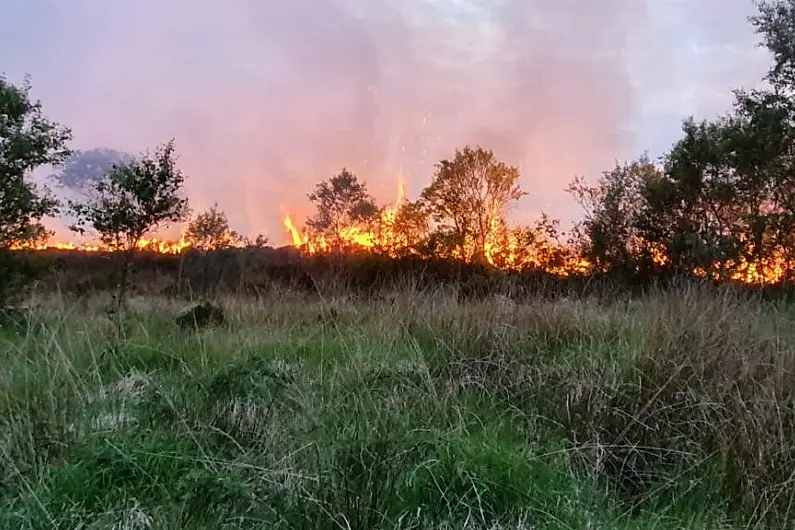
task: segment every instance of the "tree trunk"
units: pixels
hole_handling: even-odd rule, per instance
[[[119,339],[123,334],[123,315],[126,308],[126,303],[127,287],[129,275],[130,264],[135,251],[135,247],[123,251],[123,258],[116,295],[116,312],[115,317]]]

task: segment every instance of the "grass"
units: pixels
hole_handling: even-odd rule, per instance
[[[728,292],[689,287],[632,300],[487,301],[460,303],[448,295],[404,292],[382,301],[302,299],[288,294],[276,300],[224,299],[229,327],[183,332],[172,321],[182,306],[166,299],[135,299],[124,340],[114,340],[114,327],[103,317],[101,298],[80,307],[54,296],[41,299],[29,322],[0,329],[0,527],[19,529],[454,529],[686,529],[783,528],[795,523],[795,404],[795,324],[792,307],[738,298]]]

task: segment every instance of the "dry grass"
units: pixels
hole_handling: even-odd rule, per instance
[[[37,298],[31,325],[1,332],[0,355],[6,369],[0,379],[0,446],[3,477],[0,522],[10,528],[653,528],[780,528],[795,523],[793,473],[795,466],[795,331],[792,308],[695,286],[635,299],[534,301],[498,297],[463,303],[452,294],[404,291],[376,301],[344,297],[325,299],[284,293],[277,299],[220,299],[230,322],[226,328],[180,333],[172,319],[186,304],[153,297],[133,300],[124,340],[118,341],[104,314],[107,301],[98,295],[80,306],[53,294]]]

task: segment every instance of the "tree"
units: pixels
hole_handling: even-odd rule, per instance
[[[213,292],[223,276],[228,257],[222,253],[216,252],[223,250],[244,245],[251,246],[252,242],[230,229],[226,214],[218,208],[218,204],[216,203],[206,211],[199,214],[189,223],[185,232],[185,237],[193,249],[198,250],[200,259],[203,263],[203,289],[210,287]],[[210,277],[211,269],[216,271],[213,281]]]
[[[95,148],[73,152],[66,160],[59,171],[50,176],[58,186],[75,190],[81,189],[102,178],[115,167],[121,166],[133,162],[134,156],[128,153],[108,148]]]
[[[453,159],[439,162],[431,184],[422,191],[421,198],[436,226],[436,239],[444,239],[455,245],[458,255],[466,259],[485,254],[488,237],[504,219],[505,210],[510,202],[517,201],[526,194],[517,185],[520,175],[518,168],[504,164],[496,159],[492,151],[467,146],[462,150],[457,150]]]
[[[659,170],[644,153],[640,158],[629,163],[617,164],[612,171],[605,172],[594,186],[590,186],[581,178],[575,179],[566,190],[584,210],[584,218],[574,229],[574,244],[581,256],[587,260],[596,271],[603,272],[618,271],[627,272],[631,269],[635,269],[645,249],[636,227],[639,212],[643,205],[642,189],[649,183],[662,177]]]
[[[758,13],[749,19],[756,31],[762,38],[762,45],[769,50],[773,58],[773,64],[769,70],[766,79],[779,90],[784,89],[791,91],[795,88],[795,38],[795,0],[757,0]]]
[[[228,219],[225,213],[219,209],[216,202],[212,207],[198,215],[188,224],[185,235],[192,247],[203,252],[233,247],[243,243],[245,239],[229,227]]]
[[[750,20],[775,60],[766,77],[773,90],[735,91],[735,101],[730,113],[711,120],[686,119],[683,123],[683,136],[665,156],[662,171],[656,171],[645,162],[612,172],[594,189],[576,185],[571,190],[580,203],[593,202],[580,228],[587,244],[586,254],[603,270],[639,254],[628,245],[634,239],[648,256],[679,273],[704,275],[719,278],[737,278],[769,281],[792,273],[795,265],[795,103],[795,47],[792,36],[795,32],[795,0],[759,1],[759,13]]]
[[[310,201],[316,204],[316,212],[315,216],[307,220],[307,225],[314,234],[329,238],[333,247],[339,249],[343,243],[343,234],[345,229],[370,222],[376,218],[379,211],[374,199],[369,193],[365,183],[359,181],[357,176],[344,168],[339,174],[317,185],[315,191],[308,195]]]
[[[392,227],[394,238],[395,253],[400,254],[423,253],[423,248],[427,241],[429,233],[429,215],[421,201],[405,201],[399,205],[395,215]]]
[[[26,79],[22,86],[15,86],[0,75],[0,184],[0,265],[0,298],[7,294],[12,285],[12,272],[15,268],[12,257],[9,251],[11,247],[33,243],[49,235],[40,221],[46,216],[55,213],[58,203],[45,188],[38,187],[30,179],[30,172],[41,166],[58,164],[69,155],[68,143],[71,139],[71,130],[49,120],[43,115],[41,102],[30,99],[30,82]],[[25,278],[16,277],[14,283]]]
[[[115,168],[100,179],[90,183],[88,198],[81,202],[70,201],[70,208],[77,221],[71,228],[78,233],[85,233],[87,229],[92,229],[104,244],[123,254],[117,294],[118,309],[122,310],[125,300],[129,266],[143,237],[154,230],[184,219],[187,211],[187,199],[180,195],[185,177],[176,165],[173,140],[159,147],[154,153],[145,153],[140,159]]]

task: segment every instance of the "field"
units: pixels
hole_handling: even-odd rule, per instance
[[[135,296],[122,340],[105,314],[108,298],[100,292],[76,300],[67,294],[38,294],[24,322],[7,322],[0,332],[0,527],[12,529],[427,529],[686,529],[783,528],[795,522],[795,376],[795,323],[793,307],[711,287],[685,285],[635,297],[537,299],[496,296],[464,301],[447,291],[404,288],[377,299],[338,295],[331,297],[284,291],[267,296],[219,298],[229,320],[224,326],[182,331],[173,319],[188,304],[166,296]]]

